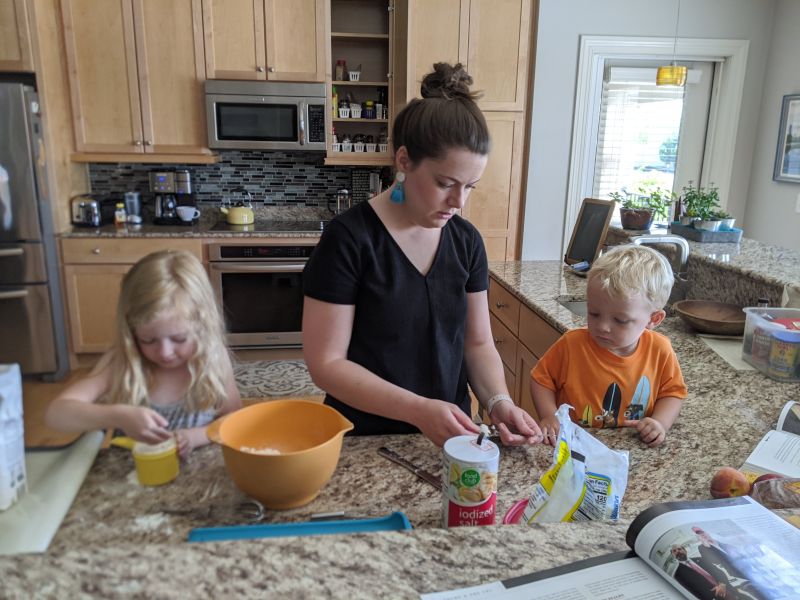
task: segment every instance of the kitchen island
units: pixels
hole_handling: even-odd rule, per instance
[[[626,527],[642,509],[661,501],[707,499],[710,476],[721,466],[739,466],[763,435],[774,426],[783,403],[796,398],[797,386],[775,382],[754,371],[736,371],[714,353],[677,318],[668,318],[659,330],[672,340],[689,388],[689,396],[664,445],[653,450],[643,445],[631,429],[593,431],[608,447],[630,450],[630,474],[619,523],[559,524],[444,529],[440,527],[441,503],[439,492],[410,473],[380,457],[375,450],[384,444],[426,469],[438,470],[442,452],[420,435],[346,438],[337,470],[318,498],[303,508],[267,513],[265,522],[301,521],[316,513],[343,509],[356,516],[377,516],[401,509],[415,528],[410,532],[364,534],[191,544],[184,541],[191,527],[244,523],[238,507],[244,498],[227,476],[219,448],[211,446],[195,451],[173,484],[157,488],[142,488],[136,483],[131,456],[121,448],[102,451],[46,554],[0,558],[3,597],[147,596],[154,597],[281,595],[295,597],[415,598],[418,594],[504,579],[627,548],[624,539]],[[582,297],[585,281],[563,271],[560,262],[492,263],[492,276],[561,332],[584,323],[555,300],[560,296]],[[502,448],[498,492],[498,521],[515,500],[528,496],[540,473],[551,464],[551,448]]]

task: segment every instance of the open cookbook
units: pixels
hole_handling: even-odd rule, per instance
[[[786,403],[781,412],[776,429],[767,433],[747,459],[741,470],[747,474],[751,479],[766,473],[774,473],[785,477],[800,478],[800,403],[791,401]]]
[[[756,600],[796,599],[800,593],[800,530],[746,496],[719,500],[663,503],[646,509],[632,522],[627,531],[626,540],[632,551],[612,554],[517,578],[462,589],[421,595],[424,600],[549,599],[553,600],[606,599],[640,599],[655,600],[677,598]]]

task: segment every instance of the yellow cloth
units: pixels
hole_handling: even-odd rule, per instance
[[[550,348],[531,371],[532,378],[538,383],[556,393],[557,405],[568,403],[576,409],[570,413],[573,421],[583,426],[596,427],[622,426],[625,418],[641,418],[652,415],[655,403],[660,398],[669,397],[686,398],[687,390],[677,359],[668,338],[651,330],[644,331],[633,355],[621,357],[599,346],[591,337],[586,327],[567,332]]]

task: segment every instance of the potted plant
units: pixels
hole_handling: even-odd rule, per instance
[[[685,216],[689,217],[694,219],[693,226],[697,229],[701,229],[711,231],[715,231],[719,229],[721,221],[716,215],[719,208],[718,188],[714,187],[713,185],[708,188],[699,187],[695,188],[691,186],[691,181],[689,186],[683,188],[684,193],[683,198],[685,209]]]
[[[658,188],[648,189],[640,186],[638,194],[614,192],[608,195],[614,200],[621,204],[620,216],[623,229],[634,230],[649,230],[655,217],[667,219],[670,205],[675,201],[675,196],[672,192]]]
[[[734,228],[735,218],[727,212],[721,210],[716,212],[716,216],[720,221],[720,230],[731,230]]]

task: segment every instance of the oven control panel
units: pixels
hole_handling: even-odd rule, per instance
[[[315,246],[295,246],[259,245],[236,245],[222,246],[218,247],[218,256],[211,259],[227,261],[234,260],[270,260],[293,259],[306,259],[311,256]]]

